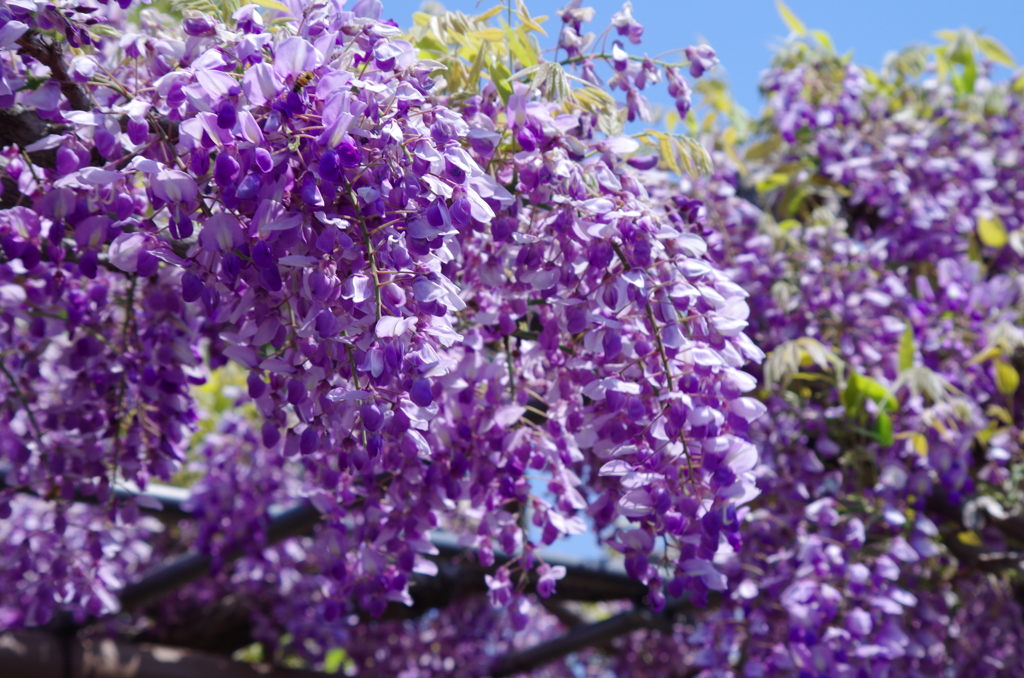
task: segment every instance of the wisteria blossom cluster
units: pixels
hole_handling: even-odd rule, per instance
[[[768,414],[749,433],[762,453],[755,473],[762,492],[742,529],[743,548],[721,565],[730,575],[730,601],[706,617],[703,632],[720,641],[699,660],[709,676],[729,666],[744,676],[781,675],[1019,675],[1024,668],[1018,565],[1020,495],[1019,362],[1022,281],[1017,270],[1021,173],[1016,157],[1024,124],[1019,90],[987,79],[994,59],[1007,59],[993,40],[962,32],[929,54],[916,50],[897,55],[880,74],[856,67],[809,36],[784,47],[762,81],[768,104],[762,130],[741,166],[731,161],[722,142],[716,175],[690,196],[705,199],[707,240],[713,256],[751,296],[751,336],[770,356],[755,373]],[[978,74],[968,87],[963,73]]]
[[[43,568],[20,551],[5,550],[0,600],[9,624],[42,624],[59,608],[79,619],[118,611],[113,594],[142,568],[129,544],[148,539],[152,529],[134,520],[143,506],[111,500],[114,483],[194,478],[192,546],[214,556],[213,575],[277,585],[298,613],[277,611],[272,620],[295,619],[294,637],[347,614],[382,615],[389,602],[409,603],[409,579],[436,570],[427,533],[440,526],[462,535],[486,567],[497,550],[515,556],[488,579],[492,606],[522,608],[525,574],[539,565],[541,595],[554,593],[561,571],[538,562],[534,548],[594,528],[622,556],[629,575],[649,585],[652,608],[690,588],[698,598],[726,583],[712,561],[721,542],[738,543],[742,508],[758,494],[752,473],[758,454],[744,434],[765,407],[748,395],[756,381],[742,369],[765,356],[745,334],[748,295],[708,259],[704,239],[662,215],[645,190],[638,141],[614,131],[622,117],[594,75],[581,89],[559,63],[532,64],[504,79],[495,65],[482,82],[454,97],[445,86],[447,64],[430,60],[382,13],[380,2],[362,0],[348,10],[336,3],[238,7],[218,16],[186,9],[179,34],[156,10],[114,5],[9,3],[3,8],[3,103],[8,114],[43,131],[34,141],[5,145],[2,244],[5,505],[23,514],[31,493],[52,499],[58,535],[72,500],[93,500],[86,531],[123,524],[128,545],[116,554],[90,549],[74,572],[58,566],[62,555],[14,531],[9,538],[53,565]],[[197,444],[195,388],[228,364],[246,371],[237,404],[250,403],[253,419],[227,421]],[[305,497],[323,513],[325,523],[307,552],[261,553],[269,506]],[[665,67],[629,62],[616,42],[615,69],[629,106],[647,108],[637,90],[661,78]],[[693,78],[715,64],[710,47],[688,53]],[[576,3],[561,14],[566,30],[578,32],[587,12]],[[640,31],[626,8],[614,25],[635,44]],[[242,547],[252,556],[236,570],[224,571],[225,557]],[[484,32],[474,43],[484,61],[497,41]],[[178,594],[182,606],[217,580]],[[667,71],[674,92],[686,86],[677,71]]]
[[[1024,343],[1022,88],[991,79],[993,61],[1013,65],[997,41],[965,31],[945,35],[942,46],[899,53],[877,74],[835,54],[828,39],[783,13],[795,33],[762,79],[767,108],[758,126],[715,130],[698,141],[661,132],[625,135],[625,123],[651,117],[648,87],[665,85],[681,118],[696,118],[692,91],[718,61],[709,45],[688,46],[679,64],[632,54],[644,31],[626,2],[603,39],[586,32],[596,13],[574,0],[555,15],[557,48],[542,55],[533,35],[545,29],[521,4],[477,14],[418,14],[408,33],[388,19],[378,0],[174,6],[9,0],[0,10],[0,455],[6,488],[0,491],[0,628],[43,625],[58,615],[108,631],[179,643],[193,619],[237,617],[270,654],[360,675],[485,675],[497,656],[557,637],[568,624],[621,612],[630,602],[570,611],[552,598],[566,569],[546,563],[542,547],[590,530],[647,593],[637,604],[675,616],[539,669],[536,675],[733,676],[1017,676],[1024,670],[1019,574],[1021,466],[1018,391]],[[448,531],[487,573],[485,589],[423,614],[413,596],[445,575],[430,536]],[[210,575],[138,610],[121,610],[117,593],[146,570],[186,548],[211,557]],[[114,486],[160,482],[189,486],[188,520],[156,520],[152,501],[116,499]],[[323,515],[313,535],[268,546],[271,516],[304,499]]]

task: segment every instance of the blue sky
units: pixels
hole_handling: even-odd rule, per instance
[[[839,52],[854,51],[856,63],[878,68],[885,54],[913,43],[935,42],[934,33],[939,29],[967,27],[982,31],[1001,41],[1019,62],[1024,59],[1024,0],[861,0],[857,2],[837,2],[833,0],[789,0],[788,5],[808,27],[829,31]],[[768,66],[772,47],[782,42],[788,31],[777,14],[773,0],[725,0],[697,2],[692,0],[633,0],[634,16],[645,26],[644,43],[634,48],[653,55],[705,40],[716,49],[738,102],[754,113],[761,107],[757,86],[759,73]],[[419,9],[422,0],[384,0],[385,15],[408,27],[413,13]],[[598,10],[591,29],[599,34],[622,4],[621,0],[584,0],[584,4]],[[566,0],[526,0],[532,14],[552,16],[545,26],[554,37],[559,23],[554,14]],[[449,9],[475,13],[497,4],[494,0],[447,0],[441,3]],[[666,96],[662,103],[671,105]]]

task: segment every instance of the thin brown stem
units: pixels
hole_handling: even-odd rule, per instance
[[[648,320],[651,326],[657,348],[662,359],[668,388],[669,391],[673,390],[673,382],[671,373],[669,360],[663,344],[650,302],[648,301],[645,308]]]
[[[0,360],[0,369],[7,378],[18,397],[21,401],[41,447],[43,435],[38,423],[31,409],[27,398],[20,388],[15,378],[8,369],[2,360]]]
[[[370,233],[363,216],[357,214],[357,216],[363,236],[365,253],[374,283],[374,291],[376,310],[376,318],[379,322],[382,316],[382,307],[381,284],[372,245],[372,241]],[[357,197],[354,192],[350,189],[349,194],[354,209],[358,210],[358,202]]]

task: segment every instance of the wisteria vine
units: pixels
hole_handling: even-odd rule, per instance
[[[627,2],[601,39],[585,32],[595,13],[575,0],[559,11],[555,56],[537,46],[542,24],[520,3],[478,14],[418,14],[409,32],[384,17],[380,1],[153,4],[8,0],[0,9],[0,169],[0,458],[8,471],[0,499],[0,629],[44,625],[63,615],[94,629],[165,639],[210,610],[239,610],[268,654],[365,675],[484,675],[499,654],[552,638],[568,619],[615,613],[613,607],[569,611],[551,602],[566,568],[545,563],[543,547],[589,530],[647,591],[643,606],[687,610],[658,630],[640,630],[541,669],[536,675],[700,675],[960,675],[1016,675],[1023,667],[1014,516],[1022,501],[1017,394],[1021,346],[1021,82],[991,80],[992,61],[1013,64],[998,42],[963,30],[936,48],[904,51],[877,73],[855,66],[786,12],[794,33],[762,80],[767,109],[759,125],[696,124],[694,89],[722,121],[742,118],[706,81],[718,60],[709,45],[688,46],[677,64],[628,53],[644,34]],[[412,620],[387,619],[437,567],[433,531],[453,532],[486,569],[486,592]],[[116,593],[155,563],[188,547],[212,556],[211,575],[141,610],[121,611]],[[111,489],[158,482],[189,486],[191,520],[162,524],[144,499],[119,501]],[[324,516],[313,536],[267,547],[271,509],[304,498]],[[653,115],[644,91],[662,82],[692,137],[625,126]]]

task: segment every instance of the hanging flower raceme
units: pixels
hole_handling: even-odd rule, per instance
[[[20,486],[69,498],[81,491],[105,504],[112,482],[168,480],[184,469],[202,476],[191,503],[196,546],[214,556],[216,579],[190,588],[167,604],[187,606],[227,583],[221,570],[229,554],[248,549],[238,572],[260,572],[269,507],[303,495],[325,515],[325,529],[302,556],[322,574],[300,583],[296,604],[314,606],[324,618],[411,602],[408,581],[431,570],[429,531],[442,527],[458,531],[486,565],[501,550],[515,558],[490,577],[491,603],[528,614],[513,570],[538,568],[540,596],[553,596],[566,570],[538,563],[536,548],[597,527],[632,575],[650,586],[652,607],[690,587],[699,597],[726,584],[715,562],[725,543],[739,546],[744,506],[758,494],[753,474],[758,455],[745,433],[765,409],[749,396],[756,383],[743,369],[765,356],[745,334],[748,294],[713,265],[702,237],[689,232],[698,202],[682,222],[665,217],[643,188],[652,163],[632,137],[599,132],[599,114],[573,103],[559,105],[547,84],[486,85],[467,99],[438,92],[439,69],[368,1],[350,10],[292,2],[287,12],[246,6],[224,21],[189,10],[175,38],[160,28],[164,18],[145,9],[137,26],[111,5],[79,17],[74,8],[5,9],[3,75],[12,99],[54,122],[53,132],[26,149],[5,149],[4,168],[16,187],[12,208],[0,213],[4,425],[20,442],[2,449]],[[43,74],[20,40],[57,25],[86,52],[73,61],[68,81],[25,90],[24,83]],[[221,369],[242,371],[231,397],[252,419],[201,423],[194,389]],[[641,90],[663,77],[658,63],[629,57],[620,45],[614,53],[628,116],[650,117]],[[643,34],[627,6],[613,23],[631,44]],[[691,73],[713,66],[714,53],[702,46],[691,55]],[[292,554],[277,556],[288,583],[302,569]],[[572,9],[566,28],[578,32],[591,15]],[[677,98],[690,99],[678,74],[668,77]],[[282,590],[257,597],[280,606]],[[30,594],[48,600],[53,591],[40,586]]]

